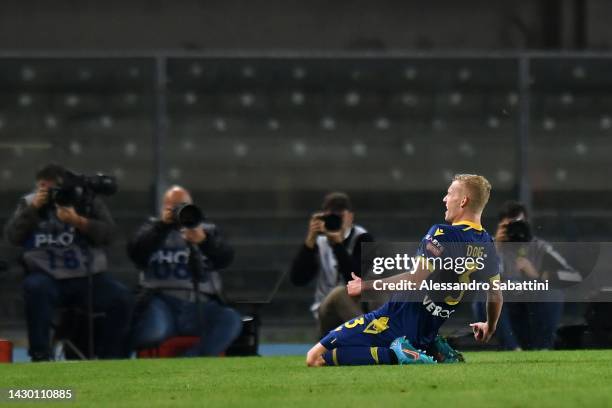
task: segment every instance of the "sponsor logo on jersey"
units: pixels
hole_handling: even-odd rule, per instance
[[[429,297],[430,296],[425,296],[423,303],[424,308],[433,316],[447,319],[454,313],[455,309],[446,309],[442,307],[435,304]]]
[[[441,256],[444,250],[444,248],[440,242],[429,234],[427,234],[425,238],[426,242],[427,240],[426,248],[429,252],[436,256]]]

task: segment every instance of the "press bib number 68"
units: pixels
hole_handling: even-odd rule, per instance
[[[48,257],[50,270],[54,270],[60,267],[71,270],[78,269],[80,266],[80,261],[78,257],[76,252],[72,249],[68,249],[58,253],[52,250],[46,250]]]

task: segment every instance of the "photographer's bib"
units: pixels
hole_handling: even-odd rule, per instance
[[[149,258],[148,267],[141,282],[142,287],[153,289],[163,289],[165,293],[189,301],[194,300],[192,273],[189,267],[189,261],[191,250],[187,243],[183,238],[181,232],[177,230],[171,230],[160,247]],[[198,286],[200,294],[215,295],[220,288],[221,283],[218,273],[214,271],[211,261],[204,255],[200,253],[202,265],[202,275]]]
[[[39,271],[47,273],[57,279],[64,279],[84,277],[89,273],[95,274],[107,270],[107,260],[105,252],[99,248],[91,247],[86,238],[73,226],[63,222],[57,218],[55,210],[50,208],[43,220],[39,222],[37,226],[25,242],[23,259],[29,272]]]
[[[319,307],[324,298],[337,286],[344,283],[342,276],[338,272],[338,264],[332,248],[326,236],[322,235],[317,238],[316,244],[318,249],[319,270],[317,278],[314,303],[311,306],[310,310],[317,316]],[[345,248],[350,256],[352,255],[358,238],[362,235],[367,232],[364,228],[358,225],[354,225],[345,238],[351,237]]]

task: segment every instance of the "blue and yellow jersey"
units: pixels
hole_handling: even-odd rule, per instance
[[[470,283],[471,281],[488,282],[499,280],[499,262],[492,238],[482,226],[469,221],[459,221],[451,225],[445,224],[436,224],[431,227],[420,243],[417,256],[423,258],[421,264],[431,271],[426,281],[449,284],[456,283]],[[390,325],[399,325],[394,328],[408,337],[416,347],[426,347],[435,337],[439,329],[446,320],[452,316],[459,304],[465,297],[465,291],[449,290],[428,291],[421,302],[402,301],[401,296],[395,295],[391,300],[375,313],[381,316],[388,316]]]
[[[474,280],[484,282],[499,279],[499,261],[492,238],[482,226],[468,221],[459,221],[451,225],[445,224],[437,224],[432,226],[421,242],[416,255],[424,258],[424,263],[432,273],[431,278],[446,282],[467,282]]]

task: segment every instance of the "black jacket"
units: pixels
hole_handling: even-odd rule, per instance
[[[135,264],[138,268],[145,269],[152,254],[161,246],[167,235],[175,226],[171,224],[167,224],[158,219],[152,218],[143,224],[129,242],[127,248],[129,257]],[[226,243],[219,231],[215,226],[211,224],[212,228],[205,228],[207,238],[198,246],[203,255],[207,256],[212,263],[215,269],[221,269],[227,267],[232,261],[234,257],[234,252],[232,247]]]
[[[4,232],[7,241],[13,245],[18,246],[23,246],[24,242],[41,221],[45,218],[45,213],[49,207],[37,209],[30,205],[25,197],[20,200],[16,209],[5,225]],[[77,213],[88,218],[88,225],[86,231],[81,232],[93,246],[102,246],[110,244],[115,233],[116,227],[113,219],[106,205],[100,199],[95,198],[92,203],[90,213],[85,216],[77,207]]]
[[[348,237],[340,244],[333,244],[332,249],[337,260],[339,272],[346,282],[352,279],[351,274],[353,271],[357,276],[361,276],[361,243],[366,242],[375,242],[373,237],[369,232],[364,233],[357,238],[352,255],[348,254],[347,247],[355,230],[353,229]],[[317,274],[319,267],[319,253],[316,245],[311,250],[304,243],[299,250],[292,263],[290,274],[291,282],[297,286],[303,286],[309,283]]]

